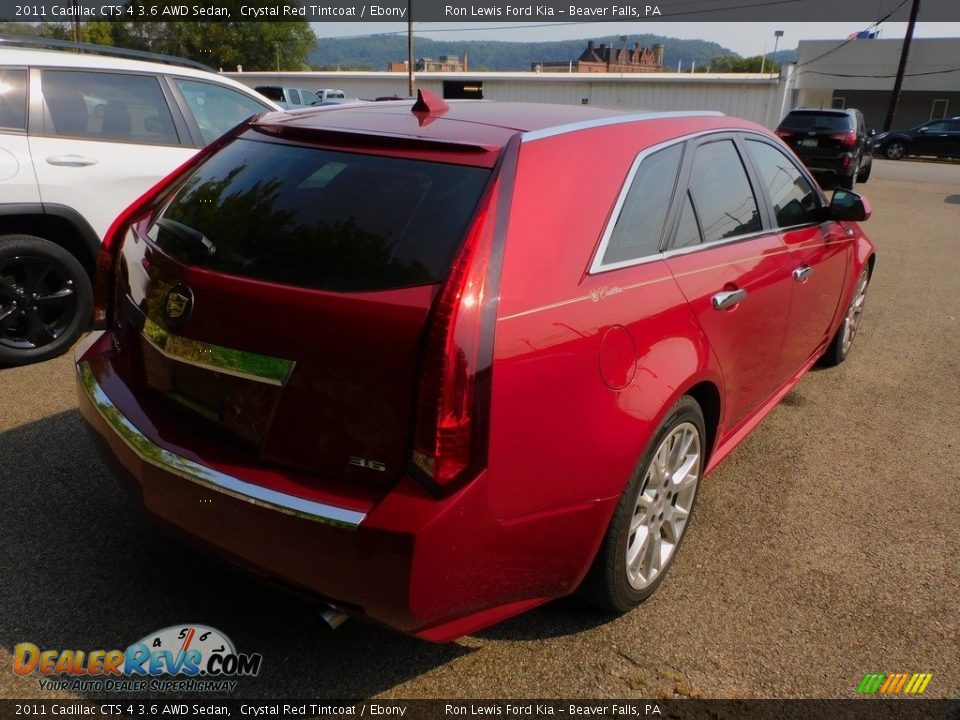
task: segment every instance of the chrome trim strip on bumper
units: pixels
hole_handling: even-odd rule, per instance
[[[82,361],[77,364],[78,379],[94,406],[105,421],[130,448],[145,462],[184,479],[226,494],[243,501],[309,520],[328,524],[345,529],[355,530],[367,516],[363,513],[305,499],[256,485],[200,464],[171,452],[155,444],[124,416],[105,393],[95,377],[88,361]]]

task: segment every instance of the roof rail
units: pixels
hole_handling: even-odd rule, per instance
[[[199,62],[183,58],[152,52],[87,43],[39,37],[0,34],[0,47],[10,46],[19,47],[43,47],[55,49],[73,49],[100,55],[105,55],[156,62],[193,68],[213,72],[213,69]]]

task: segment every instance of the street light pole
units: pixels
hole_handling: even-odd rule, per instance
[[[780,39],[784,34],[784,30],[775,30],[774,34],[775,36],[775,42],[774,47],[773,54],[771,58],[771,72],[773,72],[773,69],[776,64],[776,56],[778,45]]]

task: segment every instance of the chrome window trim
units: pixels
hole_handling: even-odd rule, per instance
[[[521,141],[525,143],[540,140],[547,138],[594,128],[629,123],[638,121],[690,117],[724,117],[723,113],[715,111],[671,111],[667,112],[656,112],[634,113],[559,125],[523,133]]]
[[[189,481],[249,503],[301,518],[354,531],[364,520],[367,514],[295,496],[256,485],[203,465],[158,446],[136,427],[112,402],[96,379],[89,362],[83,361],[77,364],[77,379],[102,419],[129,448],[144,462]]]
[[[613,209],[601,236],[600,243],[594,255],[587,273],[592,275],[611,270],[621,269],[652,260],[661,259],[667,254],[663,251],[627,260],[604,264],[603,259],[610,244],[615,226],[619,219],[625,201],[641,164],[652,155],[675,145],[710,134],[722,134],[734,131],[734,129],[713,129],[705,131],[701,131],[668,140],[646,148],[639,152],[632,164],[619,193]],[[703,243],[696,247],[704,247]]]
[[[613,231],[634,178],[641,163],[652,154],[676,144],[715,134],[736,133],[755,136],[760,139],[770,141],[770,137],[759,131],[742,128],[715,128],[671,139],[642,150],[635,159],[620,191],[614,209],[604,229],[599,246],[595,252],[588,270],[589,276],[663,260],[672,257],[771,234],[804,227],[815,227],[824,223],[807,223],[787,228],[773,227],[750,233],[729,237],[684,248],[674,248],[628,260],[603,265],[602,260],[611,239]],[[801,170],[801,174],[809,181],[816,190],[820,187],[808,173]],[[821,190],[820,199],[824,200]]]
[[[751,141],[766,144],[781,152],[802,177],[810,184],[821,205],[821,210],[829,207],[830,203],[824,191],[808,169],[802,162],[798,162],[790,156],[795,154],[785,144],[759,132],[750,130],[742,130],[743,135],[753,135],[754,138],[744,138],[744,144],[749,154],[749,148],[745,144]],[[782,232],[807,227],[815,227],[824,224],[825,220],[810,222],[784,227],[777,226],[775,229]],[[756,167],[756,162],[751,155],[749,160]],[[775,209],[771,204],[770,211]],[[775,221],[775,217],[771,216],[771,220]],[[759,178],[759,168],[756,171]]]

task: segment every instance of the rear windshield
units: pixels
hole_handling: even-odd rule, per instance
[[[155,222],[148,235],[163,250],[182,262],[220,272],[296,286],[344,292],[381,290],[443,281],[489,177],[488,169],[334,151],[239,138],[201,164]]]
[[[848,114],[826,113],[818,111],[795,111],[788,114],[779,126],[784,129],[801,130],[820,130],[834,132],[853,130],[853,119]]]
[[[255,91],[269,99],[276,102],[281,102],[284,100],[282,87],[266,86],[260,86],[255,88]]]

